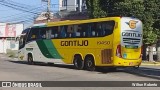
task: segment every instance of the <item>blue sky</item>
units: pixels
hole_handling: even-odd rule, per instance
[[[25,27],[31,24],[32,24],[33,18],[34,17],[36,17],[36,14],[34,13],[38,13],[37,14],[41,12],[41,11],[45,11],[46,9],[46,4],[48,4],[40,1],[42,0],[0,0],[0,22],[13,22],[11,23],[22,21],[26,21],[22,23],[26,24],[25,25]],[[58,2],[60,0],[51,0],[51,11],[56,12],[58,11]],[[14,9],[7,6],[1,5],[3,4],[8,5],[8,2],[12,7],[16,7],[15,6],[11,4],[15,4],[21,6],[19,7],[23,7],[25,8],[21,8],[17,7],[19,8],[17,9],[18,8]],[[19,9],[25,9],[25,11],[23,10],[23,11],[21,10],[17,10]],[[53,5],[53,4],[57,4],[57,5]]]

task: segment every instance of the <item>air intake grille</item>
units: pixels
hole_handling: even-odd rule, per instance
[[[103,64],[108,64],[113,63],[111,61],[112,53],[112,49],[105,49],[101,51],[102,63]]]
[[[123,38],[123,43],[128,44],[139,44],[141,40],[140,39],[132,38]]]

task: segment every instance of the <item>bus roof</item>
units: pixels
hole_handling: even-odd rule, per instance
[[[39,24],[34,24],[33,27],[47,27],[46,23],[37,23]]]
[[[48,27],[55,26],[69,25],[78,24],[83,23],[96,22],[106,21],[107,19],[107,21],[110,20],[116,20],[120,18],[121,17],[107,17],[105,18],[99,18],[93,19],[79,20],[69,20],[54,22],[48,22],[47,25]]]
[[[80,24],[85,23],[98,22],[106,21],[113,20],[119,20],[121,18],[133,18],[131,17],[108,17],[104,18],[99,18],[93,19],[79,20],[69,20],[61,21],[51,22],[45,23],[35,24],[34,23],[33,28],[36,28],[39,27],[37,28],[46,27],[58,26],[69,25]],[[135,17],[134,19],[136,19]]]

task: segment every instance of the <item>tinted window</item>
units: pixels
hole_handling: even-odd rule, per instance
[[[19,39],[19,49],[23,48],[25,45],[27,36],[30,29],[31,28],[29,28],[24,30],[23,29],[22,34]]]
[[[103,21],[105,22],[101,22],[87,23],[83,24],[75,25],[62,26],[50,27],[51,31],[51,38],[76,38],[74,37],[81,38],[85,38],[89,37],[87,38],[94,37],[101,37],[105,36],[110,35],[114,32],[113,31],[115,23],[114,21]]]
[[[50,39],[51,35],[51,31],[50,28],[31,28],[31,29],[27,38],[27,41],[37,40],[44,39]]]

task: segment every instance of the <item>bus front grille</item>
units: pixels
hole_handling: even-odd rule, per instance
[[[140,39],[132,38],[123,38],[123,43],[130,44],[139,44],[140,43]]]
[[[113,63],[111,61],[112,53],[112,49],[105,49],[101,51],[102,63],[103,64],[108,64]]]

